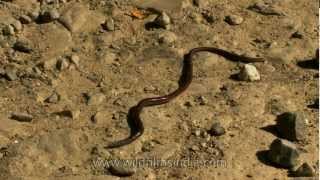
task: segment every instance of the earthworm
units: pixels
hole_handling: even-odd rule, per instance
[[[131,135],[125,139],[118,141],[112,143],[107,146],[107,148],[114,148],[123,146],[131,143],[141,136],[144,131],[144,126],[142,121],[140,115],[144,107],[159,105],[167,103],[175,98],[185,91],[189,86],[192,81],[193,74],[193,70],[192,59],[193,55],[198,52],[205,51],[213,53],[221,56],[232,61],[249,62],[261,62],[265,61],[261,58],[256,58],[248,57],[229,52],[228,51],[212,47],[199,47],[190,50],[186,55],[185,53],[183,63],[182,74],[179,81],[179,86],[176,90],[169,94],[163,96],[147,98],[140,100],[137,105],[129,109],[128,115],[128,119],[131,124]]]

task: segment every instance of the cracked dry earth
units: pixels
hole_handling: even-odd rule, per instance
[[[301,153],[299,162],[307,162],[313,169],[318,169],[318,109],[309,107],[318,99],[318,68],[300,65],[314,58],[318,43],[318,2],[314,0],[307,1],[293,0],[278,1],[274,0],[200,0],[196,1],[180,0],[40,0],[0,0],[0,179],[18,180],[49,179],[78,179],[91,180],[114,179],[253,179],[288,179],[288,171],[265,162],[256,154],[269,149],[271,142],[279,136],[264,128],[276,124],[276,117],[283,112],[302,111],[308,119],[304,143],[295,143]],[[104,148],[110,143],[128,137],[130,130],[126,117],[128,110],[143,98],[165,95],[177,88],[182,65],[183,55],[191,49],[200,46],[211,46],[242,54],[264,57],[265,63],[252,63],[260,73],[260,80],[251,82],[236,80],[233,76],[239,72],[244,63],[231,62],[224,58],[210,53],[198,53],[194,58],[194,79],[188,90],[172,102],[164,105],[147,108],[141,114],[146,130],[141,138],[129,145],[113,149]],[[109,159],[145,159],[149,158],[168,160],[178,159],[223,160],[227,166],[171,167],[121,167],[110,168],[105,164],[94,163]],[[213,136],[207,133],[216,121],[226,130],[222,136]]]

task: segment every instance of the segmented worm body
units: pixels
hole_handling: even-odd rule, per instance
[[[130,109],[128,115],[128,119],[131,123],[131,134],[128,138],[118,141],[114,142],[107,146],[107,148],[114,148],[123,146],[131,143],[143,134],[144,128],[142,121],[140,117],[141,112],[145,107],[159,105],[167,103],[175,98],[185,91],[189,86],[192,81],[193,74],[193,70],[192,59],[193,55],[198,52],[205,51],[213,53],[221,56],[229,60],[239,62],[237,61],[244,62],[261,62],[264,60],[261,58],[256,58],[248,57],[229,52],[228,51],[212,47],[199,47],[191,50],[184,56],[184,60],[183,65],[182,74],[179,81],[179,86],[176,90],[169,94],[163,96],[147,98],[143,99],[135,106]]]

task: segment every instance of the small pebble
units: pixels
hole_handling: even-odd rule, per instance
[[[235,15],[228,15],[230,16],[226,16],[225,20],[228,24],[233,25],[240,25],[244,20],[241,16]]]
[[[12,24],[13,28],[14,26],[15,31],[19,32],[20,31],[21,31],[23,27],[20,21],[16,21],[12,22]]]
[[[191,147],[192,152],[193,151],[199,151],[200,149],[198,146],[194,145]]]
[[[6,25],[2,30],[3,34],[6,35],[14,35],[15,33],[13,26],[9,25]]]
[[[299,31],[294,32],[291,36],[291,38],[303,39],[303,34]]]
[[[57,69],[61,71],[67,69],[68,68],[70,63],[69,62],[66,58],[61,58],[57,60],[57,64],[56,65]]]
[[[220,136],[226,133],[225,129],[221,125],[219,122],[217,122],[213,124],[211,128],[208,132],[210,135],[215,136]]]
[[[31,17],[30,17],[26,15],[22,15],[22,17],[21,15],[19,19],[22,24],[28,24],[32,22],[32,21]]]
[[[201,135],[201,131],[198,129],[194,131],[194,135],[197,137],[199,137]]]
[[[31,53],[33,50],[33,48],[32,48],[30,43],[28,41],[24,40],[19,40],[14,44],[13,48],[14,50],[26,53]]]
[[[208,100],[203,96],[199,96],[198,100],[201,106],[202,105],[206,105],[208,102]]]
[[[161,15],[160,15],[155,19],[155,23],[159,26],[166,29],[169,29],[169,24],[170,26],[171,21],[170,17],[164,12],[162,12]]]
[[[108,18],[104,23],[103,25],[102,23],[102,26],[105,30],[110,31],[114,31],[115,30],[115,26],[114,21],[112,18]]]
[[[270,146],[270,150],[268,152],[268,157],[270,161],[285,168],[291,168],[297,165],[299,156],[299,152],[296,146],[291,142],[284,139],[280,139],[278,138],[274,140]]]
[[[33,116],[29,114],[25,113],[15,113],[17,112],[13,113],[12,112],[11,117],[12,119],[23,122],[31,122],[33,118]]]
[[[94,94],[89,95],[91,94],[89,94],[88,98],[87,105],[91,106],[94,105],[98,105],[102,103],[105,99],[106,98],[104,94],[102,93],[98,93]]]
[[[41,22],[46,23],[53,21],[57,19],[59,19],[60,15],[57,9],[52,9],[48,11],[44,11],[42,14],[41,13],[39,17]]]
[[[60,116],[63,116],[68,117],[73,119],[77,119],[78,118],[80,114],[80,110],[65,110],[55,113],[56,114]]]
[[[75,67],[79,67],[80,63],[80,59],[78,55],[73,54],[70,58],[70,61],[75,65],[77,66]]]
[[[307,163],[303,163],[296,171],[292,172],[293,176],[298,177],[313,177],[315,176],[315,172],[313,168]]]
[[[59,93],[58,95],[55,91],[52,95],[50,95],[46,100],[45,98],[45,102],[50,103],[57,103],[60,99]]]
[[[245,64],[240,71],[240,73],[238,75],[239,80],[246,81],[256,81],[260,80],[260,75],[258,71],[254,65],[249,64]]]
[[[177,39],[177,35],[176,37],[175,33],[171,32],[165,32],[159,35],[159,42],[165,44],[170,44],[176,41]]]
[[[109,170],[111,174],[116,175],[114,176],[125,177],[132,176],[136,171],[136,169],[131,167],[127,167],[119,165],[115,166],[111,165],[108,169]]]

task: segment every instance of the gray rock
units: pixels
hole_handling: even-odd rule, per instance
[[[226,16],[225,20],[228,24],[233,25],[239,25],[244,21],[243,17],[236,15],[228,15],[230,16]]]
[[[14,44],[13,48],[14,50],[26,53],[30,53],[34,50],[33,49],[31,45],[31,43],[26,40],[19,40]]]
[[[239,80],[246,81],[256,81],[260,80],[260,75],[258,71],[254,65],[246,64],[241,68],[239,75],[238,73],[238,76]]]
[[[301,112],[285,112],[277,117],[277,125],[276,125],[278,133],[284,138],[293,141],[301,141],[306,140],[307,132],[307,121],[303,113]]]
[[[108,18],[104,23],[102,26],[105,30],[110,31],[114,31],[115,30],[115,26],[113,18]]]
[[[210,135],[215,136],[220,136],[224,134],[225,134],[226,130],[225,132],[224,126],[223,128],[219,122],[217,122],[213,124],[211,128],[208,132]]]
[[[169,29],[169,28],[171,21],[170,17],[164,12],[163,12],[156,18],[154,23],[163,28],[168,29]]]
[[[272,162],[280,166],[285,168],[289,168],[293,167],[297,165],[299,156],[299,152],[297,148],[294,144],[289,141],[282,139],[277,138],[277,139],[274,140],[270,146],[270,150],[268,152],[268,159]]]
[[[23,122],[31,122],[33,118],[33,116],[29,114],[25,113],[23,113],[15,112],[11,114],[11,119],[12,119]]]
[[[315,172],[313,168],[307,163],[303,163],[298,169],[293,172],[292,173],[293,176],[298,177],[313,177],[315,176]]]
[[[112,165],[107,169],[109,170],[111,174],[116,175],[114,176],[125,177],[132,176],[136,171],[136,169],[132,167],[127,167],[123,165],[125,164],[119,165]]]

